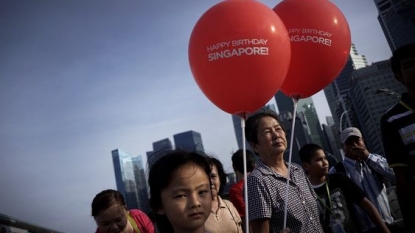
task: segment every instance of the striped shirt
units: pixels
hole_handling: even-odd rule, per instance
[[[391,167],[404,166],[409,166],[411,171],[415,171],[415,111],[414,113],[415,105],[415,101],[411,99],[405,92],[402,96],[401,101],[386,112],[381,119],[381,125],[382,137],[387,160]]]
[[[395,105],[384,114],[381,119],[381,126],[382,138],[387,160],[391,167],[405,171],[404,178],[403,178],[406,182],[407,193],[400,195],[407,195],[408,199],[406,203],[403,204],[409,212],[405,224],[408,227],[414,227],[415,225],[412,220],[414,219],[413,211],[415,208],[415,201],[413,197],[415,196],[415,111],[414,113],[415,105],[415,100],[410,98],[408,94],[404,93],[401,98],[400,102]]]
[[[247,178],[248,196],[248,206],[249,220],[264,219],[269,219],[269,228],[271,233],[276,233],[283,230],[284,211],[286,198],[286,185],[287,179],[276,172],[259,160],[255,169],[251,172]],[[292,164],[290,171],[289,193],[287,215],[287,227],[291,229],[291,233],[322,233],[323,231],[319,218],[319,211],[317,205],[317,197],[304,173],[303,169],[297,164]]]
[[[376,154],[370,154],[366,161],[361,162],[345,157],[343,163],[347,176],[353,180],[362,190],[367,196],[367,197],[377,209],[384,222],[390,224],[394,221],[391,213],[386,190],[383,179],[380,179],[381,176],[391,181],[395,181],[395,176],[393,170],[389,167],[385,158]],[[366,231],[372,228],[376,227],[364,210],[362,210],[359,206],[355,205],[355,211],[357,215],[361,231]],[[337,173],[335,167],[331,167],[330,173]]]

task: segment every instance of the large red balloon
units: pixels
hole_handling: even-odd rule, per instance
[[[270,8],[263,4],[252,0],[229,0],[217,4],[203,14],[194,27],[189,42],[189,61],[192,73],[198,85],[209,100],[222,110],[232,114],[241,115],[256,111],[267,103],[277,91],[282,84],[287,74],[291,55],[288,33],[284,25],[280,19]]]
[[[274,10],[279,16],[284,23],[288,31],[291,42],[291,54],[292,52],[290,67],[286,79],[281,88],[282,92],[286,95],[298,98],[306,98],[316,93],[328,85],[338,76],[345,65],[349,55],[351,44],[350,30],[346,19],[340,10],[332,3],[328,0],[284,0],[274,7]]]

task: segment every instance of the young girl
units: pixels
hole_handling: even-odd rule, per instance
[[[210,167],[205,157],[197,153],[182,151],[172,151],[157,160],[150,169],[149,175],[150,197],[150,206],[155,214],[156,225],[160,233],[167,232],[182,233],[180,232],[205,233],[204,223],[209,216],[212,202],[211,187],[209,177],[210,171]]]
[[[138,209],[134,209],[128,210],[123,196],[121,193],[115,190],[108,189],[101,192],[96,195],[91,204],[92,210],[92,215],[97,224],[97,228],[96,233],[105,233],[109,232],[126,233],[154,233],[154,226],[146,214]]]

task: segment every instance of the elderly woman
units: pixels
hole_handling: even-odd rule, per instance
[[[241,227],[242,221],[240,216],[238,212],[234,206],[231,202],[227,200],[223,200],[220,196],[226,183],[226,175],[224,171],[222,163],[216,158],[210,157],[208,160],[210,164],[211,168],[210,178],[211,180],[212,201],[211,212],[208,219],[205,223],[205,228],[206,232],[213,233],[242,233],[242,229]]]
[[[302,168],[298,165],[292,163],[290,171],[286,162],[283,157],[287,147],[287,141],[285,132],[276,113],[269,110],[263,110],[249,117],[246,122],[246,137],[251,147],[260,158],[257,162],[256,167],[250,174],[247,179],[248,193],[248,210],[250,225],[253,232],[279,232],[283,230],[284,211],[286,201],[288,201],[287,216],[287,227],[294,233],[322,233],[323,231],[319,218],[319,213],[317,205],[316,196]],[[289,181],[289,189],[288,200],[286,200],[286,184],[288,179]]]
[[[124,233],[154,233],[154,226],[146,214],[138,209],[134,209],[128,210],[124,198],[121,193],[115,190],[108,189],[101,192],[96,195],[92,202],[92,215],[97,224],[97,228],[96,233],[105,233],[109,232]]]

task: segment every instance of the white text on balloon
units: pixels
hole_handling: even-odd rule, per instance
[[[331,46],[332,42],[331,40],[323,37],[313,36],[302,36],[296,35],[294,36],[290,36],[291,43],[292,42],[308,42],[319,43],[327,46]]]
[[[247,47],[245,48],[237,48],[230,50],[225,50],[212,53],[208,54],[208,57],[209,61],[212,61],[224,58],[230,58],[235,56],[250,55],[268,55],[268,47]]]
[[[268,40],[266,39],[237,39],[239,40],[234,40],[225,42],[221,42],[208,46],[207,47],[207,51],[210,52],[214,51],[215,50],[227,47],[230,47],[231,44],[234,47],[238,46],[251,45],[266,45]]]

